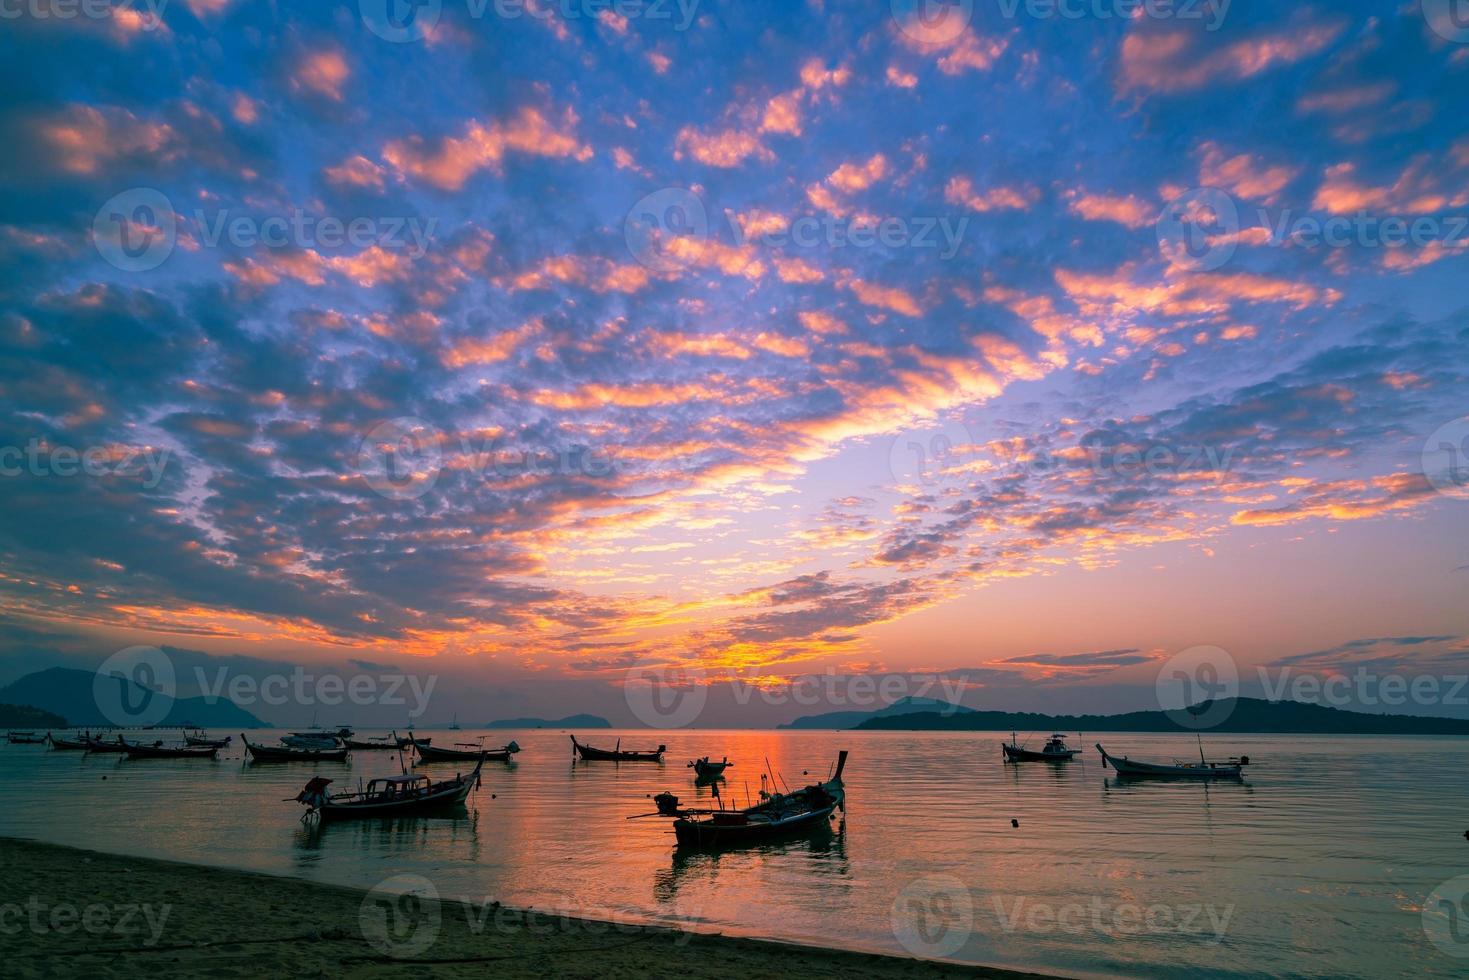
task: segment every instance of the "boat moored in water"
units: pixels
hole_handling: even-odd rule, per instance
[[[1017,762],[1026,761],[1061,762],[1069,761],[1082,752],[1078,749],[1070,749],[1066,744],[1064,735],[1057,733],[1050,736],[1040,750],[1025,749],[1018,741],[1017,734],[1013,733],[1010,743],[1002,743],[1003,756],[1005,760]]]
[[[208,746],[190,746],[186,744],[166,744],[160,740],[150,744],[126,742],[120,739],[124,751],[128,758],[213,758],[218,754],[219,748]]]
[[[637,761],[662,762],[663,755],[666,751],[666,745],[661,745],[655,750],[620,750],[620,738],[613,750],[600,749],[580,743],[575,736],[571,735],[574,753],[585,761]]]
[[[185,733],[185,743],[190,746],[199,747],[211,747],[217,749],[222,749],[228,747],[232,741],[232,736],[227,736],[218,739],[209,737],[205,732]]]
[[[7,733],[7,741],[11,744],[45,744],[46,740],[45,736],[39,736],[34,732],[28,732],[12,731]]]
[[[74,739],[70,739],[63,737],[58,737],[49,731],[45,737],[53,750],[76,751],[87,751],[90,746],[87,735]]]
[[[1111,755],[1098,742],[1095,747],[1101,754],[1104,765],[1110,765],[1120,777],[1175,779],[1241,779],[1243,767],[1251,763],[1247,755],[1222,762],[1203,759],[1202,748],[1199,762],[1175,760],[1173,764],[1164,764],[1141,762]]]
[[[339,744],[333,748],[293,747],[289,745],[270,746],[251,743],[242,732],[242,741],[252,761],[324,761],[341,762],[346,760],[349,750],[345,745]]]
[[[418,762],[427,763],[479,760],[497,762],[507,762],[522,749],[514,740],[499,749],[486,749],[481,742],[467,742],[455,743],[455,748],[435,747],[426,740],[413,740],[413,745],[418,754]]]
[[[422,774],[406,774],[370,780],[364,790],[328,795],[326,788],[333,780],[323,777],[314,777],[295,799],[309,808],[303,820],[318,814],[323,821],[358,818],[389,817],[433,812],[461,805],[479,784],[483,763],[482,759],[469,774],[459,774],[451,779],[435,781]]]
[[[660,815],[676,817],[672,826],[679,846],[706,848],[738,846],[807,833],[826,826],[836,808],[845,808],[845,792],[842,777],[848,754],[847,750],[841,750],[833,774],[829,779],[791,792],[761,793],[762,800],[759,804],[742,809],[696,810],[679,809],[677,798],[667,793],[655,798]]]
[[[688,762],[688,767],[694,769],[696,780],[709,781],[722,777],[725,770],[733,765],[726,756],[721,762],[712,762],[707,755],[706,757]]]

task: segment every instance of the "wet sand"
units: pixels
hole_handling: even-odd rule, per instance
[[[609,923],[505,908],[429,900],[392,891],[365,891],[255,873],[104,854],[0,837],[0,959],[6,976],[26,978],[240,977],[612,977],[872,978],[957,977],[1019,980],[1034,975],[620,923]]]

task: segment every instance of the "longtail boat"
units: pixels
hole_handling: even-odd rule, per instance
[[[1110,765],[1121,777],[1175,779],[1242,779],[1242,768],[1250,763],[1247,755],[1222,762],[1204,760],[1202,753],[1199,762],[1175,760],[1172,765],[1133,761],[1125,757],[1116,757],[1109,754],[1098,742],[1095,747],[1101,754],[1104,765]]]
[[[122,741],[123,750],[129,758],[213,758],[218,754],[219,748],[204,746],[192,746],[176,744],[166,744],[160,740],[151,744],[133,743]]]
[[[120,754],[126,751],[126,747],[120,735],[112,740],[105,740],[99,736],[93,736],[87,739],[88,752],[100,754]]]
[[[456,743],[456,748],[434,747],[426,741],[413,741],[421,763],[482,760],[496,762],[509,762],[513,756],[522,750],[515,740],[498,749],[486,749],[481,742],[466,742]]]
[[[1006,761],[1020,762],[1025,761],[1066,762],[1081,754],[1081,750],[1069,748],[1066,744],[1064,735],[1052,734],[1041,750],[1032,750],[1024,748],[1018,741],[1017,735],[1013,732],[1011,742],[1002,744],[1003,756]]]
[[[297,748],[286,745],[276,746],[268,746],[251,743],[242,732],[242,740],[251,759],[258,762],[267,761],[329,761],[338,762],[345,761],[349,750],[344,744],[334,748]]]
[[[56,736],[52,733],[48,732],[46,737],[53,750],[78,751],[85,751],[89,749],[89,743],[86,736],[76,739],[69,739]]]
[[[726,769],[733,765],[726,757],[720,762],[712,762],[708,756],[688,762],[688,767],[694,768],[696,780],[705,781],[710,781],[721,777]]]
[[[620,738],[614,750],[601,749],[579,743],[574,735],[570,735],[574,751],[583,761],[638,761],[661,762],[667,746],[662,744],[655,750],[620,750]]]
[[[742,809],[699,810],[679,809],[676,797],[666,793],[654,798],[660,815],[675,817],[673,828],[679,846],[704,848],[736,846],[803,834],[828,825],[829,818],[838,807],[845,809],[845,793],[842,776],[848,755],[847,750],[841,750],[833,775],[825,782],[815,783],[791,792],[761,793],[762,803]]]
[[[228,747],[232,741],[232,736],[226,736],[220,739],[211,738],[202,733],[185,734],[186,745],[198,747],[211,747],[217,749],[222,749]]]
[[[36,735],[34,732],[22,732],[12,731],[7,734],[7,741],[11,744],[45,744],[45,737]]]
[[[323,821],[359,818],[386,817],[433,812],[461,805],[480,782],[482,759],[469,774],[457,774],[454,778],[435,782],[420,774],[407,774],[371,780],[363,790],[329,795],[326,788],[333,780],[322,777],[313,778],[295,799],[309,808],[302,820],[318,814]]]
[[[413,739],[397,737],[395,733],[387,736],[375,736],[364,739],[347,738],[343,739],[347,747],[354,750],[377,750],[396,751],[409,748],[413,745]],[[423,743],[428,744],[430,740],[424,738]]]

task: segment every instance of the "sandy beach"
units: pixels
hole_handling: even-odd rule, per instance
[[[388,890],[364,891],[254,873],[112,855],[0,837],[5,889],[0,904],[0,952],[7,975],[26,978],[110,977],[394,977],[545,976],[580,977],[920,977],[1019,978],[1035,975],[986,968],[949,966],[899,958],[573,918],[506,908],[426,900],[409,894],[416,879],[404,878]]]

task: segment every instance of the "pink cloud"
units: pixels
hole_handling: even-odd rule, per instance
[[[337,49],[330,48],[321,50],[305,52],[293,68],[292,85],[298,91],[305,91],[338,102],[343,100],[342,86],[350,76],[351,71],[344,55]]]
[[[949,181],[945,188],[945,200],[952,204],[961,205],[982,213],[997,210],[1024,210],[1039,200],[1039,190],[1029,187],[993,186],[982,192],[976,190],[971,179],[964,176],[956,176]]]
[[[1246,80],[1271,69],[1293,64],[1324,50],[1344,32],[1345,22],[1305,24],[1219,46],[1212,37],[1187,29],[1134,27],[1123,42],[1119,85],[1121,89],[1163,93],[1191,91],[1213,83],[1231,83]]]
[[[593,156],[592,148],[580,142],[575,134],[578,118],[571,108],[564,109],[559,120],[549,118],[538,109],[525,107],[507,122],[471,122],[464,136],[443,138],[431,146],[420,136],[390,142],[384,147],[383,158],[400,173],[418,178],[443,190],[458,190],[478,171],[486,169],[499,174],[506,154],[513,152],[534,156],[588,160]]]

